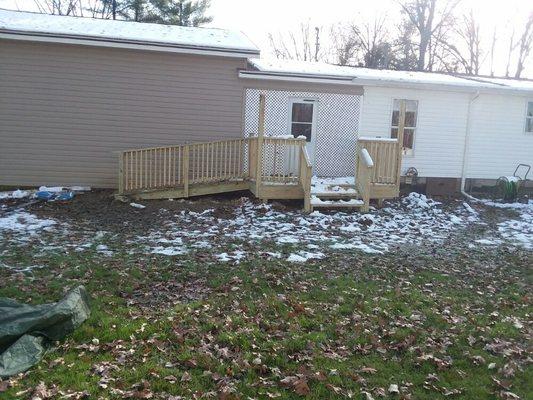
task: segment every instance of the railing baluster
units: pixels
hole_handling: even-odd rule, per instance
[[[215,149],[216,147],[216,143],[214,143],[211,147],[211,161],[210,165],[211,171],[211,176],[212,180],[216,180],[217,179],[216,170],[216,153]]]

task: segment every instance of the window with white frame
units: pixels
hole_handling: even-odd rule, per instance
[[[418,101],[414,100],[405,100],[406,108],[403,141],[403,145],[404,153],[408,154],[412,154],[414,147],[414,140],[417,126],[418,108]],[[400,108],[400,99],[393,99],[393,106],[391,126],[391,138],[398,138],[398,132]]]
[[[525,128],[525,132],[528,133],[533,133],[533,101],[528,101],[527,106],[526,115]]]
[[[293,100],[291,103],[291,121],[290,132],[294,137],[305,136],[307,142],[310,142],[312,136],[314,117],[314,101],[310,100]]]

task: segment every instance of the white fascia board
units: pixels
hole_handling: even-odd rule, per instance
[[[252,55],[257,55],[260,53],[248,52],[244,52],[239,50],[206,48],[196,48],[189,46],[185,46],[165,44],[157,44],[142,42],[136,42],[116,40],[78,37],[43,35],[28,33],[22,33],[4,32],[0,31],[0,39],[19,40],[25,41],[55,43],[81,45],[96,47],[118,48],[151,51],[213,56],[239,58],[248,58]]]
[[[272,73],[257,71],[239,71],[239,78],[246,79],[283,81],[292,82],[319,83],[345,85],[359,85],[352,81],[352,77],[325,76],[315,75],[298,75],[278,73]]]
[[[255,71],[248,71],[244,70],[239,72],[239,78],[248,79],[299,82],[348,85],[386,87],[393,88],[403,88],[423,90],[428,90],[464,93],[493,93],[522,95],[524,96],[531,95],[531,91],[508,88],[497,88],[468,86],[450,85],[435,83],[413,82],[405,82],[389,80],[355,78],[348,76],[314,75],[273,72]]]
[[[524,89],[519,89],[507,87],[506,88],[490,87],[463,86],[455,85],[449,85],[436,83],[408,82],[390,81],[369,79],[353,78],[353,82],[361,86],[373,86],[378,87],[401,88],[424,90],[444,91],[449,92],[468,93],[473,94],[477,93],[510,95],[531,96],[533,95],[532,91]]]

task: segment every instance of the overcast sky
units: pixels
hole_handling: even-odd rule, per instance
[[[211,26],[238,29],[247,34],[262,50],[263,55],[268,55],[270,49],[268,34],[273,33],[275,37],[279,33],[298,30],[300,24],[309,22],[312,27],[320,26],[327,30],[334,24],[356,21],[372,20],[378,15],[386,14],[393,30],[400,17],[398,2],[393,0],[249,0],[212,0],[211,14],[214,18]],[[488,51],[490,47],[494,26],[498,29],[497,53],[499,57],[495,62],[496,73],[503,75],[505,71],[508,37],[513,26],[522,28],[527,17],[533,10],[533,0],[462,0],[457,10],[458,15],[469,12],[473,8],[476,17],[479,21]],[[523,76],[533,78],[533,53],[530,58]],[[487,61],[484,73],[490,73]]]
[[[318,26],[328,31],[335,24],[368,20],[372,21],[376,16],[386,14],[393,30],[399,19],[399,8],[395,0],[235,0],[211,0],[210,14],[214,19],[211,26],[241,30],[245,33],[261,48],[263,56],[268,56],[270,52],[268,37],[269,32],[275,35],[298,30],[300,24],[309,22],[311,27]],[[497,27],[498,38],[495,64],[496,74],[504,75],[507,54],[508,38],[513,27],[523,29],[524,23],[529,13],[533,12],[533,0],[462,0],[457,10],[457,14],[466,13],[473,9],[476,17],[479,21],[486,48],[490,48],[494,27]],[[0,8],[23,9],[34,9],[33,0],[0,0]],[[531,53],[523,76],[533,78],[533,55]],[[489,63],[485,61],[482,73],[488,73]],[[327,42],[327,35],[323,35],[322,41]]]

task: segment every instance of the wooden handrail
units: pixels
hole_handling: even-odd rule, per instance
[[[299,177],[303,192],[304,196],[304,211],[309,212],[311,211],[311,189],[312,171],[312,167],[305,145],[300,147],[299,160]]]
[[[361,148],[359,152],[359,159],[357,165],[356,179],[356,183],[357,189],[364,203],[363,207],[360,208],[364,213],[369,211],[370,198],[371,184],[371,178],[374,168],[374,161],[366,148]]]

